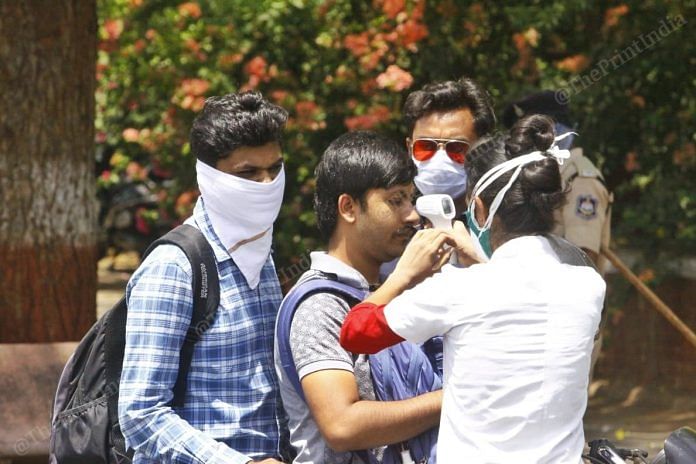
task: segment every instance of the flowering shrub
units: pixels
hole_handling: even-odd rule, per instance
[[[546,1],[540,6],[509,6],[504,2],[476,2],[409,0],[350,1],[346,0],[202,0],[176,3],[139,0],[101,0],[97,80],[97,143],[103,147],[98,184],[105,190],[117,183],[147,177],[154,179],[160,190],[160,209],[138,217],[175,223],[189,214],[196,197],[194,162],[188,144],[189,124],[208,96],[256,88],[291,112],[284,146],[288,177],[285,201],[276,231],[276,250],[280,267],[293,263],[308,249],[319,246],[312,209],[312,173],[319,156],[332,139],[350,129],[379,129],[402,139],[406,134],[399,114],[406,94],[428,82],[470,75],[490,90],[499,111],[507,101],[539,88],[565,88],[579,127],[581,145],[602,168],[616,196],[614,211],[615,237],[619,242],[651,249],[696,251],[696,195],[693,182],[696,166],[693,123],[696,109],[692,76],[696,42],[691,24],[676,27],[650,47],[596,79],[602,63],[660,27],[662,18],[694,18],[694,6],[633,1],[603,9],[583,1]]]

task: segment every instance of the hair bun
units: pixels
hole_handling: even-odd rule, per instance
[[[555,135],[554,128],[554,121],[546,115],[534,114],[525,117],[521,119],[511,128],[506,146],[507,150],[513,157],[536,151],[544,151],[551,147],[553,143]]]
[[[529,203],[542,214],[549,213],[561,206],[564,200],[564,193],[558,164],[555,159],[548,157],[542,160],[532,162],[524,166],[520,174],[519,180],[520,180],[525,201]]]

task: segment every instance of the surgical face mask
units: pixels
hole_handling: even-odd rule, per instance
[[[456,163],[450,159],[444,149],[439,149],[430,159],[423,161],[414,160],[419,172],[415,177],[414,182],[420,192],[425,195],[434,194],[448,194],[454,199],[461,197],[465,194],[467,187],[467,176],[463,164]]]
[[[484,230],[482,231],[476,221],[475,217],[468,211],[465,214],[466,222],[475,247],[480,259],[484,262],[489,260],[492,255],[492,249],[490,239],[490,229]]]
[[[258,285],[261,271],[270,253],[272,241],[273,224],[279,213],[283,197],[285,182],[284,170],[280,171],[273,181],[266,183],[257,182],[241,178],[218,170],[198,160],[196,167],[198,183],[206,210],[214,230],[240,269],[252,289]]]
[[[570,136],[574,132],[568,132],[555,138],[552,146],[544,152],[537,151],[511,159],[494,167],[485,173],[478,181],[473,189],[467,212],[467,221],[471,235],[475,238],[474,243],[479,245],[488,258],[493,255],[490,243],[490,230],[495,214],[500,206],[506,193],[517,179],[523,167],[528,163],[545,159],[548,155],[554,157],[559,164],[570,157],[570,151],[560,149],[555,143]],[[479,226],[475,218],[475,199],[499,178],[510,170],[514,171],[508,182],[495,196],[489,208],[488,215],[483,226]]]

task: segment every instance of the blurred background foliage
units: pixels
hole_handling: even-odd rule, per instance
[[[157,207],[138,211],[139,230],[144,234],[161,227],[169,227],[189,215],[196,196],[194,161],[188,146],[188,128],[206,97],[254,88],[289,110],[291,116],[284,145],[288,176],[285,200],[275,235],[276,262],[280,268],[299,262],[309,249],[321,247],[312,211],[312,170],[329,141],[347,130],[369,128],[384,131],[402,139],[407,135],[399,113],[407,93],[431,81],[471,76],[490,91],[499,113],[508,101],[536,90],[566,88],[584,151],[599,164],[615,194],[613,237],[618,246],[640,249],[657,261],[696,252],[696,94],[696,35],[693,23],[696,1],[572,1],[494,2],[399,0],[201,0],[182,3],[170,0],[99,0],[100,36],[97,71],[97,174],[102,197],[122,183],[147,181],[157,198]],[[596,71],[602,63],[629,48],[640,50],[635,57],[603,74]],[[648,48],[646,37],[660,37]]]

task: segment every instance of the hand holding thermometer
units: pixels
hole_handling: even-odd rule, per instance
[[[416,209],[418,214],[428,219],[431,223],[433,228],[445,230],[452,230],[452,220],[454,219],[456,212],[452,198],[446,194],[432,194],[419,197],[416,202]],[[450,260],[450,264],[458,264],[457,253],[452,253]],[[446,244],[445,249],[450,248]]]

